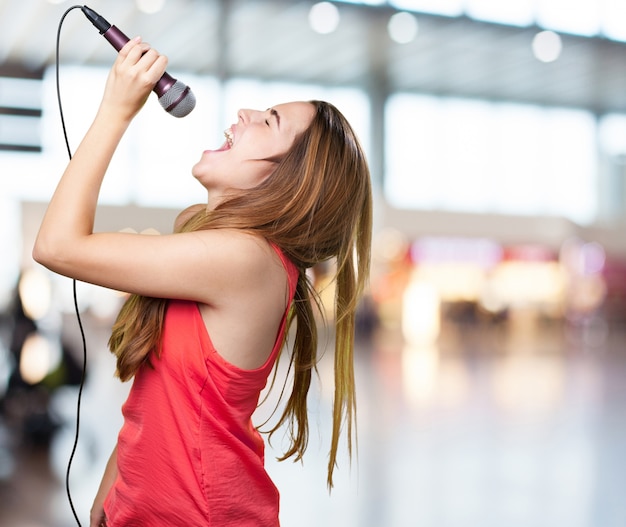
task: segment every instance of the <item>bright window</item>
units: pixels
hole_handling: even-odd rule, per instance
[[[563,216],[580,223],[590,223],[595,217],[597,204],[596,189],[597,167],[595,144],[595,122],[591,114],[579,110],[549,109],[525,105],[494,103],[462,99],[398,94],[391,98],[386,109],[386,169],[384,191],[389,202],[397,208],[531,215]]]
[[[460,16],[463,12],[463,8],[464,0],[390,0],[389,3],[392,7],[403,10],[410,10],[448,16]]]
[[[539,26],[557,31],[588,36],[592,36],[598,33],[601,25],[600,16],[600,3],[596,0],[537,0],[537,22]]]
[[[471,17],[480,20],[504,24],[509,24],[519,26],[526,26],[531,25],[534,21],[535,10],[534,2],[526,0],[466,0],[465,11]]]

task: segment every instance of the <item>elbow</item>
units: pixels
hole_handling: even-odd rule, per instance
[[[51,270],[56,271],[61,261],[61,255],[56,245],[52,242],[46,240],[39,236],[36,240],[31,253],[34,261]]]
[[[38,237],[33,247],[32,252],[32,257],[34,261],[42,265],[47,266],[49,261],[49,257],[48,252],[45,247],[45,243]]]

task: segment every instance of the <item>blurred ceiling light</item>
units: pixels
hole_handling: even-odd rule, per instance
[[[149,14],[153,14],[161,11],[165,4],[165,0],[136,0],[136,4],[138,9],[143,12]]]
[[[400,44],[405,44],[413,41],[417,35],[418,31],[418,23],[415,16],[407,12],[400,12],[391,16],[388,23],[388,32],[391,39]]]
[[[552,62],[558,59],[562,50],[562,44],[561,37],[556,33],[552,31],[541,31],[534,36],[532,43],[532,47],[535,57],[539,60],[546,63]]]
[[[60,359],[60,353],[55,353],[49,340],[38,334],[31,334],[25,341],[21,349],[19,369],[22,379],[29,384],[35,384],[40,382],[52,371],[58,366]]]
[[[51,300],[51,285],[47,275],[37,269],[30,269],[23,272],[18,285],[18,290],[20,298],[25,314],[33,320],[37,320],[43,318],[49,311]]]
[[[336,6],[329,2],[319,2],[312,6],[309,12],[309,22],[312,29],[318,33],[323,34],[329,34],[336,30],[339,24],[340,18],[339,12]]]

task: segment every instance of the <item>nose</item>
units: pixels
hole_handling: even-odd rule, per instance
[[[254,111],[249,109],[240,109],[238,113],[238,117],[241,122],[246,123],[250,122],[254,114]]]
[[[263,119],[264,112],[258,110],[246,109],[240,109],[237,114],[239,121],[245,124],[251,122],[255,120],[259,120]]]

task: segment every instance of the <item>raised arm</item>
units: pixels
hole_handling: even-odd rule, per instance
[[[273,252],[263,240],[244,232],[225,229],[213,229],[157,236],[123,232],[93,233],[93,227],[99,191],[108,166],[118,144],[133,118],[139,112],[155,83],[165,70],[167,59],[134,38],[122,48],[107,80],[102,102],[92,124],[67,167],[50,202],[33,249],[34,259],[54,272],[82,281],[125,292],[154,297],[193,300],[216,307],[226,302],[250,305],[250,294],[262,298],[268,294],[272,283],[266,277],[276,268]],[[198,210],[200,206],[192,206],[178,217],[179,224]]]
[[[108,77],[102,102],[91,126],[66,169],[50,202],[33,249],[33,256],[35,260],[51,268],[59,267],[58,271],[64,274],[71,274],[71,269],[63,266],[63,260],[69,258],[76,246],[92,234],[97,200],[103,178],[118,144],[133,118],[142,107],[153,86],[165,70],[167,59],[136,38],[128,42],[121,50]]]
[[[110,72],[101,104],[93,122],[65,171],[49,204],[33,249],[33,259],[55,272],[79,280],[126,292],[158,297],[191,299],[211,303],[213,297],[225,293],[212,284],[246,284],[246,280],[234,281],[238,270],[247,275],[258,260],[252,253],[260,254],[248,236],[224,231],[210,231],[159,236],[122,232],[94,233],[93,228],[98,196],[103,179],[115,150],[132,120],[142,107],[156,82],[165,70],[167,59],[136,38],[130,41],[123,47]],[[194,206],[181,214],[179,221],[183,221],[201,206]]]

